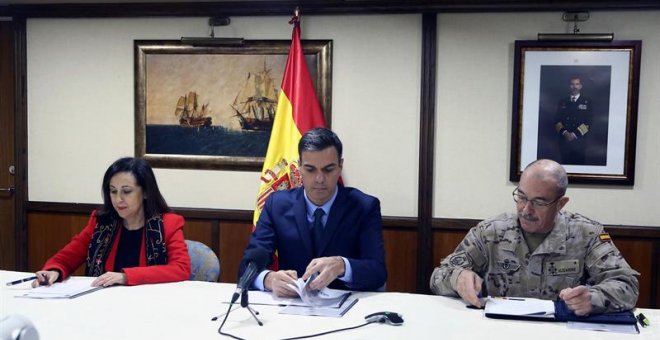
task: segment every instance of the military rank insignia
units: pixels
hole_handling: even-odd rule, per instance
[[[609,234],[604,232],[604,233],[599,234],[599,236],[598,236],[601,242],[610,242],[612,241],[610,236]]]

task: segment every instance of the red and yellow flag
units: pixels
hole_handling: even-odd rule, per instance
[[[302,49],[300,39],[300,32],[299,17],[297,13],[289,23],[293,25],[292,41],[278,98],[278,102],[270,139],[260,179],[260,186],[253,218],[253,222],[255,227],[262,209],[267,199],[272,192],[302,186],[299,167],[298,143],[304,133],[313,128],[325,126],[325,120],[315,92]]]

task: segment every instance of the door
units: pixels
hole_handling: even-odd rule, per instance
[[[14,194],[15,188],[15,123],[14,60],[14,43],[12,21],[0,19],[0,269],[7,270],[16,270],[16,199]]]

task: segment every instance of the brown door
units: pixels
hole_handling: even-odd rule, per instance
[[[15,183],[15,145],[14,86],[14,51],[12,22],[0,20],[0,269],[7,270],[16,270],[16,201],[14,193]]]

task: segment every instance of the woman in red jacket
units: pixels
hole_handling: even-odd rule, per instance
[[[50,284],[66,279],[82,264],[86,264],[85,276],[98,277],[93,281],[92,286],[131,285],[171,282],[187,280],[190,274],[190,260],[183,234],[184,220],[182,216],[172,213],[160,192],[153,172],[149,164],[143,159],[128,157],[117,160],[107,169],[102,182],[103,205],[92,213],[86,227],[65,246],[46,262],[42,270],[36,273],[38,279],[32,283],[33,287]]]

